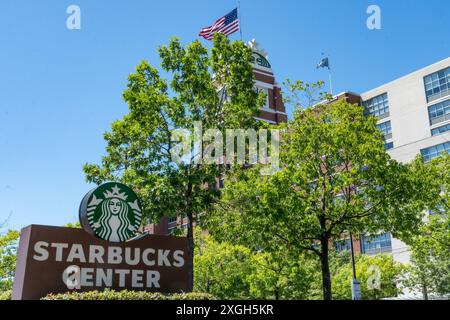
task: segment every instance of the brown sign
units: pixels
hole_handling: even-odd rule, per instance
[[[50,293],[63,293],[71,291],[83,291],[102,290],[106,288],[117,290],[140,290],[164,292],[175,292],[188,291],[187,244],[186,238],[165,236],[146,235],[138,239],[120,243],[112,243],[97,238],[80,229],[32,225],[22,229],[17,258],[17,263],[13,291],[13,300],[27,299],[25,300],[39,299]]]

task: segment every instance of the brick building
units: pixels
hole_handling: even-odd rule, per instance
[[[248,43],[249,48],[253,51],[253,66],[255,82],[255,88],[259,91],[263,92],[267,95],[266,103],[255,118],[273,124],[277,124],[287,122],[287,116],[281,93],[281,89],[277,83],[271,66],[268,60],[267,54],[258,44],[254,38],[253,40]]]

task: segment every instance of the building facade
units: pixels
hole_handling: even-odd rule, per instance
[[[270,63],[269,63],[267,54],[254,39],[248,43],[248,47],[253,51],[253,70],[255,81],[255,89],[266,94],[266,102],[259,112],[259,114],[255,116],[256,119],[273,124],[279,124],[287,121],[287,116],[281,93],[281,88],[277,83]]]
[[[393,159],[403,163],[410,162],[420,154],[428,161],[446,152],[450,152],[450,57],[388,83],[358,95],[352,92],[346,92],[335,96],[336,99],[346,99],[347,101],[363,105],[367,114],[375,116],[379,119],[378,128],[383,132],[385,140],[385,148]],[[396,261],[404,263],[409,261],[410,255],[408,248],[404,243],[388,234],[381,234],[374,238],[363,237],[354,241],[355,247],[368,254],[386,252],[391,253]],[[337,244],[339,250],[345,249],[349,244],[348,239]]]

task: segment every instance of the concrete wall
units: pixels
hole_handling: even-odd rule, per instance
[[[450,57],[439,62],[362,94],[361,97],[365,101],[382,94],[387,93],[389,102],[390,116],[381,120],[380,123],[390,120],[391,124],[394,145],[394,149],[389,152],[394,159],[404,162],[409,162],[419,153],[421,149],[445,142],[450,140],[450,132],[434,137],[431,136],[431,129],[441,126],[446,123],[441,123],[430,127],[428,112],[428,106],[441,102],[450,98],[449,96],[436,100],[431,103],[427,103],[424,84],[424,77],[430,74],[446,68],[450,66]]]

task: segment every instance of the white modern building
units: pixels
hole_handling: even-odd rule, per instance
[[[450,152],[450,58],[441,61],[362,94],[361,99],[368,113],[375,115],[380,119],[378,126],[385,135],[387,149],[392,158],[401,162],[408,162],[413,160],[418,154],[422,154],[426,160],[430,160],[445,151]],[[391,241],[391,248],[394,259],[400,262],[409,262],[408,246],[393,237]]]
[[[360,102],[365,108],[367,114],[373,115],[379,118],[378,127],[384,134],[386,142],[385,146],[392,158],[400,162],[408,162],[413,160],[417,155],[422,154],[424,159],[428,161],[440,155],[445,151],[450,153],[450,57],[359,95],[351,92],[339,94],[335,98],[343,98],[351,102]],[[388,234],[382,234],[378,237],[367,239],[363,237],[360,241],[361,251],[367,254],[385,252],[391,252],[396,261],[404,263],[409,261],[410,257],[408,248],[404,243]]]
[[[391,156],[395,159],[402,162],[408,162],[414,159],[420,152],[428,160],[436,156],[444,150],[450,151],[450,58],[441,61],[374,89],[362,94],[361,97],[364,105],[370,113],[379,117],[379,127],[385,134],[388,149]]]

